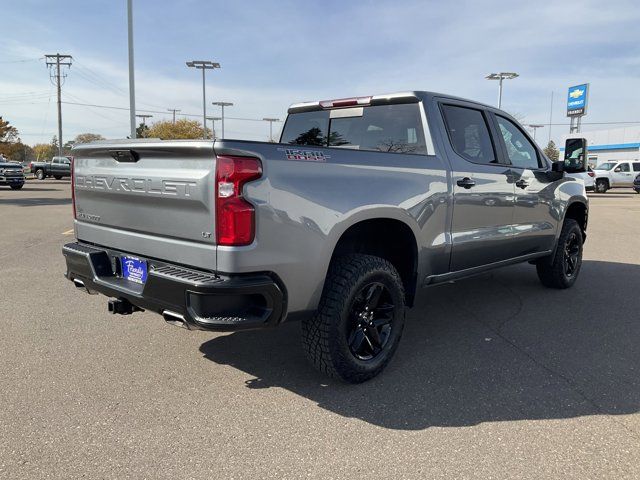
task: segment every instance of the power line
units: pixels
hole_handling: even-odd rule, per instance
[[[130,109],[123,107],[119,107],[115,106],[94,104],[87,103],[73,102],[63,101],[62,103],[66,104],[82,106],[101,108],[119,110],[124,110],[128,111]],[[262,122],[265,120],[254,118],[228,117],[225,116],[225,119],[235,120],[242,121],[247,121]],[[141,112],[163,114],[167,115],[167,111],[153,110],[144,110],[138,109],[137,111]],[[179,115],[190,117],[200,117],[200,114],[188,113],[182,113]],[[174,109],[169,109],[167,110],[171,111]]]

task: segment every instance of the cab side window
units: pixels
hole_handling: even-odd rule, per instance
[[[528,139],[520,129],[512,121],[500,116],[496,116],[497,122],[505,144],[508,156],[513,166],[528,169],[539,169],[540,165],[536,148]]]
[[[620,172],[630,172],[630,168],[628,163],[621,163],[615,169],[615,171]]]
[[[498,163],[485,117],[481,111],[470,108],[451,105],[442,105],[442,109],[448,135],[452,146],[455,152],[462,157],[471,162],[483,164],[494,164]]]
[[[633,164],[633,168],[634,172],[640,172],[640,162],[634,162]]]

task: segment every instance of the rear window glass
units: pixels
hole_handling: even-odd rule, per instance
[[[361,115],[348,117],[330,118],[330,110],[289,114],[280,143],[299,145],[335,147],[349,149],[412,154],[423,154],[427,153],[418,104],[396,104],[364,107]]]
[[[640,172],[640,163],[635,162],[637,163],[633,163],[633,170],[636,172]]]

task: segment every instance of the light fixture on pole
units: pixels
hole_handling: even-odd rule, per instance
[[[501,108],[503,83],[503,80],[507,79],[513,79],[518,77],[519,75],[513,72],[501,72],[497,73],[492,73],[484,77],[488,80],[499,80],[499,87],[498,108]]]
[[[536,132],[538,128],[542,128],[546,125],[542,124],[530,124],[527,126],[533,130],[533,139],[536,140]]]
[[[224,110],[226,106],[233,106],[234,104],[230,102],[218,101],[216,102],[212,102],[213,105],[220,106],[221,108],[221,138],[223,139],[225,138],[224,123]]]
[[[210,69],[220,68],[220,64],[215,62],[209,61],[199,60],[187,61],[186,65],[191,68],[202,69],[203,100],[203,135],[206,139],[206,98],[205,75],[205,71]]]
[[[263,120],[269,122],[270,133],[269,137],[269,141],[273,143],[274,142],[272,133],[273,131],[272,130],[273,122],[277,122],[280,120],[277,118],[263,118]]]
[[[214,140],[216,139],[215,130],[215,121],[221,120],[221,117],[209,116],[208,115],[207,120],[212,120],[212,136]]]

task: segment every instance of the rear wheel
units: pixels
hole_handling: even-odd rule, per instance
[[[9,187],[13,190],[19,190],[23,188],[23,187],[22,183],[21,185],[12,185]]]
[[[575,283],[580,271],[582,262],[583,242],[582,230],[576,220],[572,219],[566,219],[561,232],[555,254],[550,258],[541,260],[536,266],[539,278],[543,285],[550,288],[565,289],[570,287]]]
[[[37,171],[36,169],[35,175],[38,180],[44,180],[45,178],[44,170],[40,169],[38,169]]]
[[[374,377],[384,369],[392,357],[398,345],[404,326],[404,289],[399,275],[391,263],[381,258],[369,255],[353,254],[336,259],[331,266],[318,310],[314,316],[303,321],[303,343],[308,357],[316,368],[332,377],[351,383],[361,383]]]
[[[609,188],[608,182],[606,180],[602,179],[598,179],[596,182],[595,187],[595,191],[598,193],[606,193],[606,192]]]
[[[54,175],[54,178],[57,180],[61,180],[62,178],[62,176],[56,175]]]

